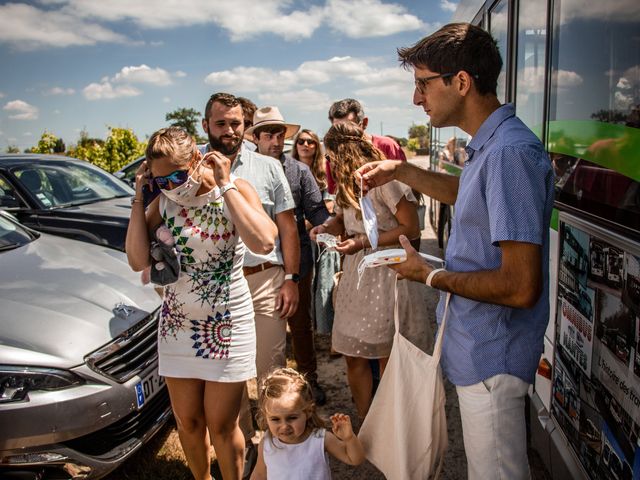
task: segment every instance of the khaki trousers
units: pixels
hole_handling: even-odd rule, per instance
[[[276,303],[279,292],[284,280],[284,268],[277,266],[250,275],[246,277],[252,297],[254,310],[256,331],[256,365],[258,380],[266,373],[275,368],[284,367],[286,363],[285,357],[286,335],[286,321],[282,319],[276,309]],[[255,434],[247,391],[245,387],[240,412],[240,427],[246,439],[250,439]]]

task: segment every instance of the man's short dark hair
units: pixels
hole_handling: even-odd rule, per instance
[[[249,122],[249,126],[253,124],[253,116],[257,108],[256,104],[249,99],[245,97],[236,97],[242,107],[244,120],[245,120],[245,126],[247,126],[247,121]]]
[[[217,102],[231,108],[237,106],[241,104],[238,98],[230,93],[219,92],[212,95],[209,99],[206,105],[204,115],[205,113],[205,119],[208,119],[210,115],[210,110],[213,103]]]
[[[340,100],[333,103],[329,110],[328,116],[331,123],[335,119],[342,119],[347,117],[352,112],[356,118],[356,123],[361,124],[365,117],[364,111],[359,101],[351,98],[345,98],[347,99]]]
[[[266,125],[255,128],[252,133],[255,137],[259,139],[261,133],[265,132],[271,134],[276,134],[281,132],[285,132],[287,128],[285,125],[275,125]]]
[[[464,71],[473,76],[476,88],[481,95],[496,94],[497,90],[497,80],[502,67],[502,61],[496,40],[486,31],[479,27],[466,23],[451,23],[419,41],[414,46],[397,49],[399,60],[404,68],[415,67],[427,68],[436,73],[456,73]],[[450,84],[450,78],[443,78],[444,83]]]

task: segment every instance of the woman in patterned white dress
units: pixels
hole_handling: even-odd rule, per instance
[[[182,446],[195,479],[210,480],[210,467],[208,429],[224,478],[240,479],[243,465],[244,438],[238,426],[238,413],[245,380],[255,376],[255,331],[252,301],[242,269],[245,245],[256,253],[268,253],[274,246],[277,228],[264,211],[255,190],[249,183],[231,176],[229,159],[217,151],[203,157],[192,138],[182,128],[170,127],[152,134],[146,152],[146,158],[136,175],[136,190],[126,242],[126,249],[130,265],[136,272],[150,266],[150,234],[162,223],[171,231],[180,259],[180,273],[177,282],[165,286],[158,333],[159,373],[165,376]],[[142,186],[152,180],[163,193],[144,210]]]
[[[312,229],[312,236],[324,232],[342,236],[343,240],[335,249],[343,255],[343,274],[337,288],[332,339],[332,348],[345,356],[349,386],[360,418],[365,417],[372,399],[372,376],[369,361],[377,359],[382,375],[391,350],[394,331],[394,298],[395,272],[388,268],[367,269],[358,287],[357,265],[362,258],[373,251],[366,235],[359,203],[360,190],[353,173],[366,162],[384,159],[382,153],[367,140],[361,127],[351,121],[333,125],[324,137],[325,148],[330,158],[332,174],[338,185],[336,200],[336,215],[323,225]],[[399,247],[399,236],[404,235],[410,239],[419,238],[419,231],[416,200],[410,188],[398,182],[391,182],[382,188],[372,191],[370,197],[376,214],[378,230],[378,249]],[[428,323],[424,320],[426,287],[406,281],[399,281],[397,285],[401,332],[405,333],[416,325]],[[419,343],[422,347],[429,335],[425,334]]]

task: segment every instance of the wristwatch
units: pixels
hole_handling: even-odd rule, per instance
[[[300,277],[298,273],[295,273],[291,274],[286,274],[284,278],[285,282],[286,280],[290,280],[294,282],[295,283],[299,283],[300,279]]]
[[[227,191],[232,190],[232,189],[237,191],[238,189],[234,182],[232,181],[219,188],[219,196],[222,197]]]

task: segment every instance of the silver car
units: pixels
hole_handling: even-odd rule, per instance
[[[161,428],[171,415],[166,385],[157,373],[157,327],[160,299],[152,287],[142,287],[138,275],[130,270],[123,253],[109,248],[35,232],[24,227],[7,214],[0,213],[0,478],[99,478],[117,467]]]

